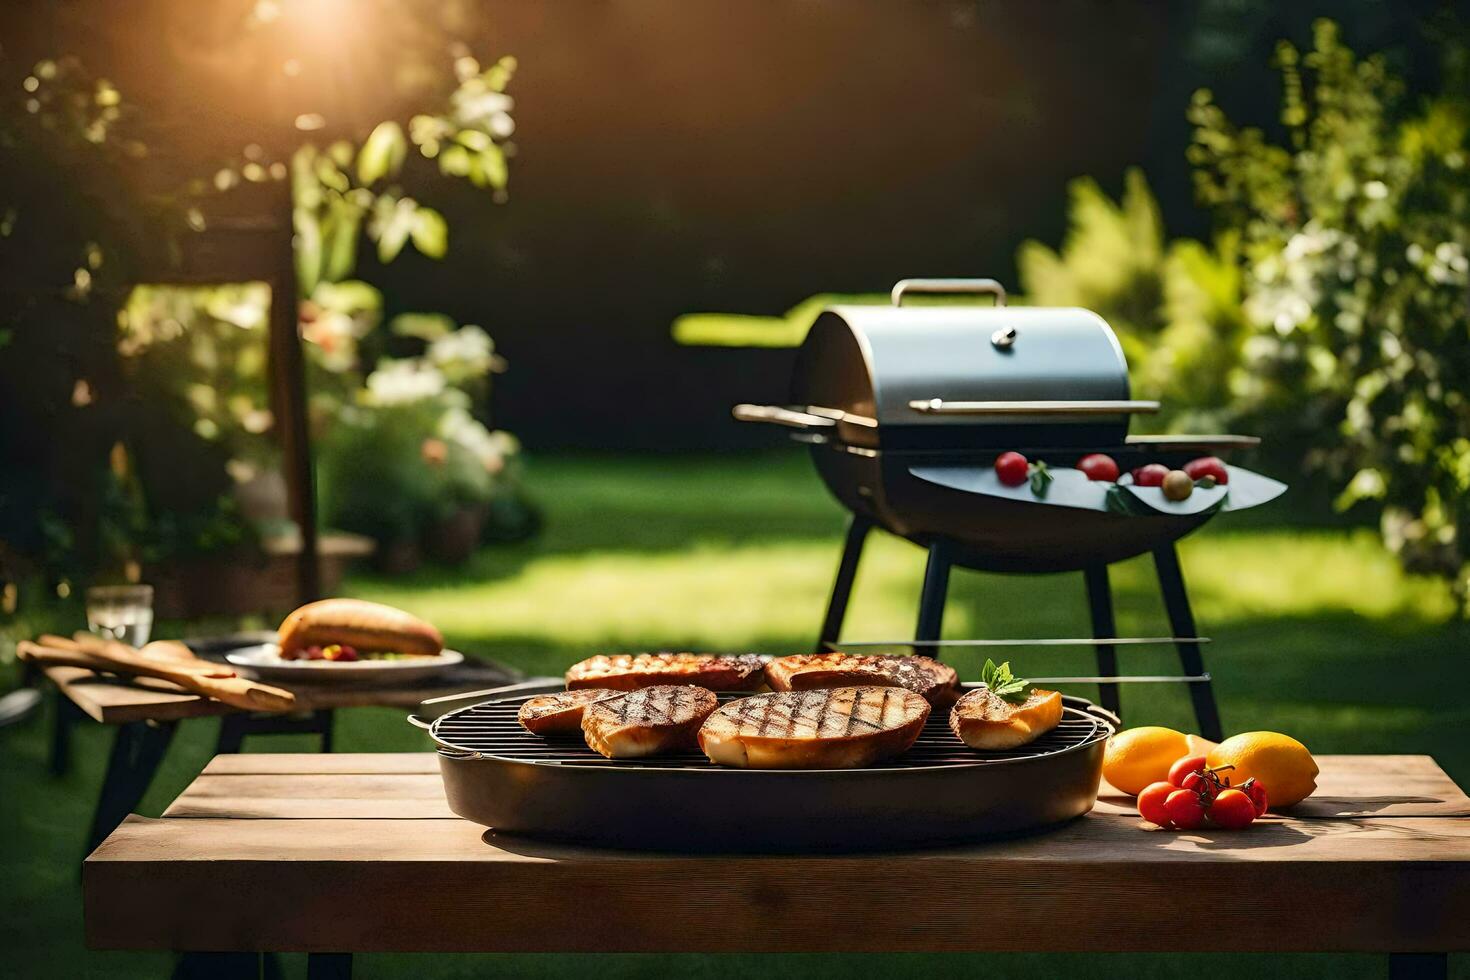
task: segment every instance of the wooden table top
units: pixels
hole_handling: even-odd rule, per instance
[[[449,813],[433,753],[337,755],[254,754],[217,757],[160,819],[131,817],[86,860],[83,877],[87,941],[90,947],[239,951],[1168,951],[1251,950],[1452,952],[1470,949],[1470,816],[1470,799],[1426,756],[1324,756],[1315,812],[1391,815],[1269,818],[1244,831],[1148,831],[1108,786],[1094,812],[1054,832],[1015,840],[902,853],[811,856],[653,854],[567,846],[499,836]],[[1436,816],[1405,816],[1415,805]]]
[[[75,667],[47,666],[42,671],[85,715],[105,724],[121,724],[138,721],[169,721],[237,713],[240,709],[191,693],[168,682],[150,678],[121,678]],[[515,679],[495,665],[467,658],[465,662],[433,679],[394,686],[359,684],[285,684],[272,679],[267,683],[293,691],[300,711],[369,706],[414,708],[423,700],[512,683]]]

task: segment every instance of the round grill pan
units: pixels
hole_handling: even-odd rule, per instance
[[[741,770],[714,766],[699,751],[635,760],[607,760],[586,747],[578,735],[544,738],[527,733],[515,719],[520,706],[529,696],[562,689],[558,684],[536,689],[525,688],[447,713],[427,726],[436,743],[448,802],[454,813],[499,832],[617,847],[687,851],[764,851],[834,852],[911,848],[1027,833],[1056,825],[1088,812],[1096,801],[1106,740],[1116,728],[1116,718],[1082,698],[1067,697],[1059,728],[1019,750],[981,753],[968,748],[947,729],[948,711],[934,711],[913,749],[894,760],[856,770]],[[741,695],[721,695],[722,703]]]

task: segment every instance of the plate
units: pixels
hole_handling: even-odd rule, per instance
[[[232,665],[244,668],[260,679],[292,682],[371,683],[402,683],[416,681],[455,667],[464,661],[464,656],[457,651],[445,650],[436,656],[386,660],[365,660],[342,662],[319,660],[282,660],[277,644],[262,644],[228,653],[225,658]]]

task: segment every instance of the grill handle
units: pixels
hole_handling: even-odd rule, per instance
[[[901,307],[903,298],[907,294],[949,295],[964,294],[989,294],[994,297],[996,306],[1004,307],[1007,302],[1007,295],[1003,286],[995,279],[984,278],[980,279],[909,279],[901,280],[893,286],[891,293],[892,306]]]
[[[938,398],[912,400],[907,404],[911,410],[925,414],[987,416],[1033,415],[1088,415],[1151,414],[1160,411],[1160,402],[1148,400],[1057,400],[1035,401],[948,401]]]

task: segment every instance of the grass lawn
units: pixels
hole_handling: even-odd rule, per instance
[[[402,606],[436,621],[457,648],[551,674],[590,652],[676,647],[789,653],[812,645],[836,562],[843,518],[800,454],[764,456],[534,459],[528,479],[547,514],[547,530],[535,541],[486,550],[462,569],[428,571],[407,579],[354,576],[347,591]],[[1466,702],[1470,626],[1450,620],[1451,600],[1440,583],[1403,576],[1370,531],[1336,528],[1296,529],[1261,523],[1266,514],[1227,516],[1181,545],[1199,627],[1217,641],[1206,649],[1228,731],[1270,728],[1295,734],[1317,752],[1431,752],[1461,784],[1470,783],[1470,709]],[[78,727],[75,766],[64,778],[46,774],[45,719],[0,734],[0,922],[1,976],[167,976],[168,956],[84,951],[76,867],[107,750],[107,733],[89,723]],[[943,971],[1008,976],[1180,976],[1234,969],[1272,976],[1378,977],[1387,965],[1382,958],[1362,956],[1169,956],[747,956],[359,956],[357,977],[561,976],[591,970],[602,976],[784,977],[917,976]],[[1086,635],[1082,581],[1078,575],[1012,578],[960,572],[955,574],[945,632],[950,638]],[[887,639],[911,634],[923,555],[905,542],[879,534],[870,544],[850,611],[846,637]],[[184,724],[142,812],[157,814],[208,760],[218,722],[201,720]],[[1113,570],[1121,634],[1160,635],[1167,631],[1148,562],[1135,560]],[[363,709],[338,718],[341,751],[423,749],[426,743],[393,711]],[[1138,685],[1123,692],[1127,723],[1190,726],[1186,696],[1176,686]],[[1087,651],[1016,650],[1017,667],[1034,675],[1091,672]],[[1123,648],[1125,672],[1166,673],[1174,666],[1168,650]],[[311,744],[296,736],[256,738],[251,751],[299,751]],[[958,652],[951,658],[967,678],[976,674],[976,657]],[[1469,956],[1452,957],[1452,976],[1470,977]],[[303,957],[285,957],[288,976],[304,975]]]

